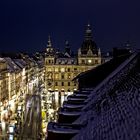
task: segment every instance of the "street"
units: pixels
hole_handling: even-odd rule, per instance
[[[27,101],[26,106],[25,115],[23,124],[20,136],[20,140],[37,140],[39,139],[39,135],[41,132],[41,100],[39,95],[33,95],[29,97]]]

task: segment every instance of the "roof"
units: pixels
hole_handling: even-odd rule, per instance
[[[82,140],[80,139],[93,140],[93,139],[100,140],[104,139],[111,140],[139,140],[140,138],[139,132],[140,120],[140,114],[139,109],[140,97],[139,93],[140,85],[139,86],[140,80],[140,53],[136,53],[132,55],[109,76],[103,81],[91,92],[91,96],[88,100],[88,104],[83,108],[83,112],[81,116],[73,123],[81,123],[86,120],[87,124],[72,140]]]
[[[3,58],[5,59],[8,65],[8,68],[9,72],[13,72],[20,71],[21,70],[19,66],[15,64],[13,60],[11,58],[7,57]]]
[[[0,62],[5,62],[4,58],[1,58],[0,56]]]
[[[86,40],[82,43],[81,50],[81,54],[86,55],[88,52],[90,48],[92,52],[92,53],[98,55],[98,51],[96,43],[92,40]]]
[[[24,68],[26,67],[26,62],[22,59],[13,59],[13,60],[19,67],[23,69]]]

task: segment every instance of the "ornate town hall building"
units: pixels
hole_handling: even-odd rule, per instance
[[[55,92],[60,91],[58,92],[64,91],[65,93],[69,92],[73,92],[73,90],[77,89],[77,83],[75,83],[71,80],[75,77],[82,72],[86,71],[97,66],[101,64],[101,53],[100,48],[97,48],[96,44],[92,38],[92,32],[90,24],[88,24],[86,28],[84,41],[78,51],[78,53],[77,55],[73,55],[70,48],[68,41],[66,41],[65,45],[65,49],[64,53],[58,51],[54,49],[54,48],[52,45],[50,37],[49,37],[46,50],[45,61],[45,77],[46,89],[49,91],[53,91]]]

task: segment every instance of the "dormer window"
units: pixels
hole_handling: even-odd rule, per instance
[[[67,64],[67,62],[69,61],[65,60],[65,64]]]
[[[71,63],[74,64],[74,60],[71,60]]]
[[[60,59],[58,63],[61,64],[61,60]]]

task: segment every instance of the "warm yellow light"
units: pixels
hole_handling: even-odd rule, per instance
[[[61,68],[61,72],[65,72],[65,68]]]
[[[52,70],[52,68],[48,68],[48,71],[51,72]]]
[[[91,63],[93,61],[90,59],[89,58],[88,63]]]
[[[55,68],[55,72],[58,72],[60,70],[57,68]]]

